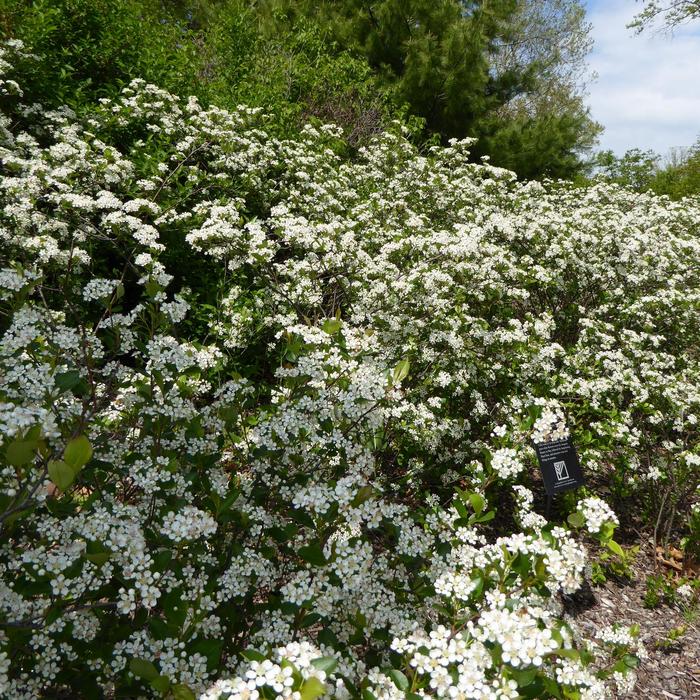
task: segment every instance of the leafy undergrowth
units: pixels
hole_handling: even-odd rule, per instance
[[[0,579],[0,690],[7,698],[69,697],[266,698],[603,698],[611,687],[629,688],[643,654],[634,629],[615,625],[587,636],[563,617],[563,596],[581,586],[591,544],[620,558],[613,506],[634,506],[652,527],[659,513],[674,512],[672,529],[685,534],[688,553],[697,542],[700,264],[700,204],[632,193],[615,185],[576,189],[562,183],[518,183],[511,172],[469,162],[467,141],[418,153],[400,132],[384,134],[348,162],[338,129],[307,127],[295,141],[268,136],[258,110],[203,109],[138,80],[82,122],[70,113],[23,104],[16,42],[2,56],[0,244],[5,262],[0,278],[0,425],[2,465]],[[570,434],[591,484],[604,484],[608,504],[591,488],[562,498],[562,522],[549,524],[532,506],[540,485],[532,443]]]

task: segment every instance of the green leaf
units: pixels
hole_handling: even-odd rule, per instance
[[[173,686],[172,686],[171,690],[174,700],[196,700],[196,697],[193,691],[187,685],[183,684],[178,684]]]
[[[338,319],[326,319],[322,326],[323,331],[330,335],[333,335],[339,331],[342,327],[342,322]]]
[[[472,507],[474,511],[477,515],[480,515],[484,508],[485,504],[485,500],[480,494],[476,493],[470,493],[468,497]]]
[[[65,491],[73,482],[76,475],[73,469],[64,462],[51,460],[48,464],[48,473],[51,480],[60,490]]]
[[[410,362],[405,359],[399,362],[394,369],[392,376],[393,384],[396,384],[402,381],[408,375],[410,367]]]
[[[298,530],[296,526],[292,524],[288,524],[284,529],[278,526],[274,526],[268,530],[269,535],[274,538],[277,542],[282,543],[286,542],[292,539]]]
[[[63,390],[71,390],[80,383],[81,379],[79,371],[75,370],[71,370],[66,372],[61,373],[54,376],[54,381],[57,387]]]
[[[324,656],[311,660],[311,664],[316,668],[324,672],[329,675],[337,668],[338,664],[337,659],[331,656]]]
[[[483,523],[488,522],[494,519],[496,514],[495,510],[492,510],[474,519],[473,523]]]
[[[543,686],[543,692],[537,698],[562,698],[561,686],[559,684],[556,680],[545,676],[538,676]]]
[[[312,677],[304,682],[300,689],[300,694],[301,700],[314,700],[325,693],[325,685],[318,678]]]
[[[608,540],[607,545],[608,549],[621,558],[625,558],[625,554],[621,546],[617,542],[613,540]]]
[[[560,648],[552,653],[558,656],[575,660],[580,660],[580,654],[577,650],[573,649],[564,648]]]
[[[42,431],[41,425],[36,424],[27,431],[25,435],[25,441],[38,443],[41,436],[41,429]]]
[[[398,689],[405,692],[409,688],[410,684],[408,679],[405,674],[401,671],[396,669],[390,669],[386,671],[386,675],[392,680]]]
[[[6,451],[6,459],[9,464],[19,467],[32,461],[37,447],[37,443],[28,441],[14,440],[8,447]]]
[[[262,662],[267,658],[263,654],[253,649],[248,649],[240,652],[240,655],[244,658],[249,661],[255,661]]]
[[[301,628],[306,628],[314,625],[324,618],[318,613],[310,613],[305,615],[299,624]]]
[[[339,641],[336,636],[330,629],[324,628],[318,633],[317,638],[319,643],[324,645],[335,649],[340,645]]]
[[[352,507],[357,507],[366,501],[371,498],[374,493],[373,487],[369,485],[366,485],[359,489],[359,490],[353,499],[351,503]]]
[[[206,657],[209,670],[212,670],[218,665],[224,641],[219,639],[209,639],[205,638],[195,641],[191,646],[192,652],[196,652]]]
[[[183,601],[182,596],[182,591],[178,588],[173,588],[168,592],[161,596],[159,600],[160,605],[169,623],[178,627],[182,626],[187,616],[188,607],[188,603]]]
[[[611,522],[607,522],[602,525],[600,532],[600,538],[602,542],[606,542],[612,538],[613,536],[616,525]]]
[[[50,609],[47,614],[44,621],[47,626],[52,625],[56,620],[60,618],[64,611],[62,607],[57,606]]]
[[[155,566],[155,570],[161,572],[165,571],[169,564],[172,559],[172,551],[168,549],[162,549],[155,554],[154,558]]]
[[[567,521],[572,527],[577,528],[582,528],[585,524],[585,518],[581,512],[577,511],[572,513],[568,516]]]
[[[85,558],[99,567],[103,566],[109,559],[112,553],[108,552],[98,552],[96,553],[91,553],[85,554]]]
[[[468,519],[469,513],[464,503],[459,499],[454,499],[452,504],[458,513],[460,517],[464,519]]]
[[[530,405],[527,409],[528,415],[532,422],[533,423],[541,416],[542,410],[541,406],[534,405]]]
[[[518,688],[523,688],[531,684],[534,680],[538,671],[536,668],[521,669],[509,668],[509,671],[514,680],[518,683]]]
[[[319,543],[314,543],[307,546],[301,547],[298,551],[299,556],[305,561],[315,566],[322,566],[327,563],[321,547]]]
[[[129,663],[129,668],[133,675],[150,682],[159,677],[159,674],[155,666],[151,662],[144,659],[136,658],[132,658]]]
[[[152,688],[159,692],[163,694],[169,690],[170,686],[170,678],[164,675],[160,675],[153,679],[149,681]]]
[[[640,663],[640,659],[635,655],[629,654],[625,654],[622,658],[623,663],[629,668],[634,669],[638,667]]]
[[[162,288],[160,284],[154,279],[150,278],[147,282],[145,286],[145,291],[150,297],[154,297],[160,292]]]
[[[64,461],[77,472],[89,461],[93,453],[92,448],[88,440],[85,436],[82,435],[75,438],[68,443],[64,451]]]

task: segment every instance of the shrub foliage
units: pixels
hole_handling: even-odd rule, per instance
[[[469,162],[469,140],[419,153],[397,126],[347,161],[337,127],[307,128],[293,141],[272,136],[259,110],[206,108],[138,80],[85,117],[26,105],[13,66],[30,60],[15,41],[2,54],[0,241],[4,263],[0,278],[0,525],[0,691],[7,697],[316,698],[320,696],[379,698],[603,698],[610,682],[626,687],[641,654],[633,629],[607,629],[588,640],[565,613],[565,599],[582,584],[588,544],[596,540],[615,553],[616,516],[593,492],[603,485],[618,505],[631,498],[648,510],[661,495],[682,524],[697,496],[700,310],[700,207],[606,185],[585,188],[518,183],[511,172]],[[577,445],[592,493],[567,503],[571,527],[549,523],[536,512],[541,490],[531,441],[569,432]]]

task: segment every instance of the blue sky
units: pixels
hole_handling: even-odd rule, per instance
[[[600,139],[600,148],[613,150],[620,155],[630,148],[652,149],[664,155],[672,148],[691,146],[700,136],[700,20],[675,31],[673,35],[652,32],[636,35],[625,27],[640,6],[633,0],[587,0],[588,17],[593,26],[594,47],[588,64],[599,76],[590,86],[587,101],[593,117],[606,128]]]

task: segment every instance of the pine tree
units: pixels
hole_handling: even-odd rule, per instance
[[[591,46],[585,12],[579,0],[265,0],[268,16],[276,18],[275,32],[294,25],[301,17],[312,17],[330,32],[337,45],[365,58],[395,104],[406,105],[408,112],[424,119],[428,134],[438,134],[443,141],[453,137],[478,137],[473,156],[491,155],[493,163],[515,169],[522,177],[572,177],[585,166],[581,155],[594,144],[601,127],[594,123],[583,102],[586,71],[585,58]]]

